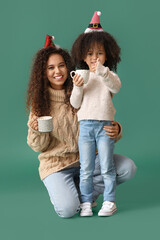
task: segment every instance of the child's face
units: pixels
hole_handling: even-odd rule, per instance
[[[49,58],[47,64],[47,77],[50,83],[51,87],[57,90],[59,90],[63,89],[63,86],[64,84],[67,79],[67,75],[68,73],[67,69],[66,64],[63,58],[60,54],[52,54]]]
[[[97,60],[98,58],[100,62],[103,66],[104,64],[107,59],[107,57],[105,51],[104,46],[96,43],[88,50],[88,52],[84,60],[84,62],[86,62],[88,66],[90,71],[92,72],[97,62]]]

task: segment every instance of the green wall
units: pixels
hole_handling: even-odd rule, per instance
[[[85,229],[85,223],[89,221],[89,230],[93,239],[97,239],[99,234],[93,231],[100,223],[103,238],[105,233],[105,220],[109,226],[110,230],[120,227],[123,219],[127,228],[131,230],[138,218],[145,222],[147,215],[147,210],[152,204],[159,207],[158,200],[160,196],[152,187],[158,188],[158,174],[160,150],[159,143],[159,124],[160,114],[159,99],[160,77],[160,30],[159,26],[160,18],[160,2],[156,0],[149,1],[141,0],[98,0],[79,1],[31,0],[26,1],[22,0],[2,0],[0,6],[0,16],[1,36],[0,40],[1,84],[0,102],[1,106],[1,150],[0,173],[1,186],[0,191],[2,202],[0,209],[3,214],[2,221],[4,225],[2,233],[3,239],[27,239],[29,236],[21,233],[30,231],[34,239],[49,239],[52,235],[64,237],[68,227],[78,239],[77,231]],[[52,208],[45,190],[39,179],[37,154],[32,151],[26,144],[27,130],[27,117],[25,111],[25,97],[32,57],[39,48],[43,47],[46,34],[55,35],[55,43],[70,50],[73,42],[78,35],[86,29],[95,10],[99,10],[103,13],[100,18],[103,29],[114,35],[122,49],[122,60],[117,70],[123,86],[114,99],[114,103],[117,110],[116,119],[123,125],[123,139],[116,144],[115,152],[125,155],[133,159],[138,167],[138,171],[136,177],[118,190],[119,201],[122,211],[117,217],[107,220],[95,218],[92,220],[84,220],[77,218],[70,220],[63,220],[57,217]],[[150,209],[150,214],[156,222],[156,213]],[[129,211],[126,218],[130,218],[131,225],[125,220],[125,211]],[[144,212],[141,219],[138,214],[143,208]],[[52,221],[56,224],[56,229],[51,229]],[[132,219],[133,210],[139,211]],[[145,232],[148,222],[142,226]],[[145,238],[149,239],[150,233],[146,233]],[[47,218],[49,218],[50,224],[48,229]],[[118,238],[118,233],[114,232],[114,236]],[[48,230],[41,232],[43,227]],[[70,227],[74,224],[74,230]],[[132,196],[126,200],[128,195]],[[132,205],[127,205],[129,201]],[[61,232],[61,228],[66,230]],[[26,228],[29,223],[29,229]],[[145,233],[140,231],[141,235]]]

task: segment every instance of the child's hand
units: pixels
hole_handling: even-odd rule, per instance
[[[83,86],[84,82],[83,77],[81,77],[81,75],[76,73],[74,77],[73,78],[73,83],[78,87],[79,87]]]
[[[97,58],[97,60],[95,64],[94,65],[93,64],[91,68],[92,72],[96,72],[97,67],[100,61],[99,62],[99,58]]]
[[[98,60],[97,58],[96,69],[95,73],[100,76],[103,77],[105,77],[106,78],[109,72],[109,68],[104,66],[105,65],[102,65],[100,61],[99,62],[99,58]]]
[[[38,117],[37,116],[33,116],[31,120],[30,120],[28,124],[29,124],[30,127],[34,130],[38,131],[38,123],[37,119]]]

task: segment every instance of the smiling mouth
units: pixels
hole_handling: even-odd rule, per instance
[[[54,77],[54,79],[59,80],[61,80],[63,76],[61,75],[62,76],[58,76]]]

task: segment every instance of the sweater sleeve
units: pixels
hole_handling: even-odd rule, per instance
[[[47,133],[42,133],[38,131],[36,131],[29,126],[29,120],[27,124],[29,128],[28,129],[27,144],[36,152],[41,152],[45,151],[48,147],[50,143],[50,135],[47,131]],[[32,115],[33,114],[30,114],[29,119],[30,120]]]
[[[99,62],[97,66],[96,73],[98,75],[102,77],[104,81],[108,88],[109,88],[110,92],[115,93],[119,92],[119,91],[121,87],[121,82],[118,76],[118,75],[111,71],[110,71],[108,67],[105,67]]]
[[[82,101],[83,97],[83,86],[79,87],[78,87],[75,85],[74,85],[72,93],[70,98],[70,102],[72,106],[76,109],[80,108],[81,106]]]

